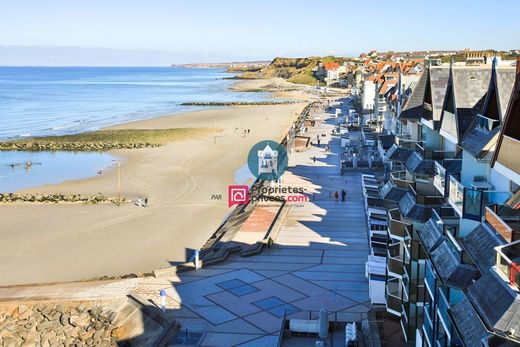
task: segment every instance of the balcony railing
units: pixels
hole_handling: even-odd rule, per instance
[[[430,347],[431,345],[432,347],[431,341],[433,341],[433,323],[429,313],[431,304],[427,304],[426,306],[425,304],[424,310],[423,331],[428,341]]]
[[[400,171],[390,172],[390,178],[394,185],[401,188],[405,188],[407,189],[410,185],[412,186],[415,184],[414,181],[410,180],[407,179],[405,170]]]
[[[429,290],[432,297],[434,297],[435,291],[435,286],[436,280],[435,276],[434,271],[429,261],[426,262],[425,275],[425,284]]]
[[[395,315],[400,315],[401,309],[401,302],[402,304],[400,282],[398,278],[394,278],[386,282],[386,304],[387,310]]]
[[[416,150],[416,145],[418,144],[422,144],[422,141],[418,141],[412,140],[410,135],[400,135],[395,138],[395,144],[399,146],[399,147],[406,148],[414,150]]]
[[[389,226],[388,230],[391,236],[397,237],[401,239],[404,239],[409,237],[410,232],[407,228],[411,228],[411,224],[401,221],[401,216],[399,211],[397,208],[388,211],[388,216]]]
[[[444,167],[438,162],[435,162],[435,173],[433,181],[434,186],[435,186],[440,193],[444,195],[445,194],[446,182],[446,171]]]
[[[508,278],[509,284],[515,287],[520,290],[520,240],[501,246],[495,247],[496,257],[496,266],[499,271]]]
[[[401,276],[404,274],[403,261],[403,255],[401,251],[401,247],[400,243],[395,243],[397,244],[390,245],[387,250],[387,267],[389,272]]]
[[[416,187],[415,189],[413,185],[409,185],[408,188],[409,192],[413,195],[417,204],[424,205],[440,205],[444,203],[444,197],[439,195],[427,195],[423,193],[425,192],[420,192],[418,193]]]
[[[513,231],[511,227],[496,213],[497,209],[497,205],[490,206],[485,206],[485,220],[508,242],[513,241]]]
[[[451,174],[449,177],[449,201],[453,208],[462,216],[463,203],[464,199],[464,186],[454,177]]]

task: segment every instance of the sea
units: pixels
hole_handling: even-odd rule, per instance
[[[39,136],[72,134],[95,130],[117,124],[199,109],[201,107],[181,106],[185,102],[236,101],[264,101],[270,98],[270,93],[254,92],[236,92],[228,90],[235,81],[227,78],[234,76],[221,69],[170,67],[0,67],[0,141]],[[114,165],[119,159],[108,153],[63,152],[42,152],[0,151],[0,192],[12,192],[27,188],[59,183],[68,180],[90,177]],[[29,160],[33,165],[25,165]]]

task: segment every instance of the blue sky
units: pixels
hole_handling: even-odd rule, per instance
[[[361,1],[339,0],[335,1],[283,0],[88,0],[83,1],[59,0],[0,0],[0,65],[167,65],[172,63],[265,60],[276,56],[341,55],[355,55],[373,49],[384,50],[460,49],[464,48],[481,49],[490,48],[501,49],[520,48],[520,22],[516,16],[520,13],[520,0],[427,0]]]

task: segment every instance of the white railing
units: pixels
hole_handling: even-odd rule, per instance
[[[450,175],[449,177],[450,181],[449,192],[449,201],[453,208],[460,214],[462,214],[463,203],[464,197],[464,186],[454,177]]]

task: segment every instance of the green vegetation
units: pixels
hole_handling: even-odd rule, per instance
[[[313,85],[317,85],[318,81],[311,71],[310,71],[306,73],[300,73],[288,78],[288,82],[299,84]]]
[[[302,84],[313,85],[317,85],[317,80],[314,76],[312,70],[318,66],[318,63],[336,62],[340,64],[347,61],[350,61],[350,58],[328,56],[324,57],[291,58],[277,57],[268,65],[257,71],[248,71],[241,74],[238,78],[243,79],[250,79],[273,78],[277,77],[287,79],[289,82]]]
[[[54,136],[40,137],[10,141],[0,142],[0,150],[84,150],[89,151],[117,149],[127,149],[136,148],[157,147],[172,141],[184,139],[195,135],[206,134],[216,131],[211,128],[173,128],[171,129],[132,129],[104,130],[72,135]]]

